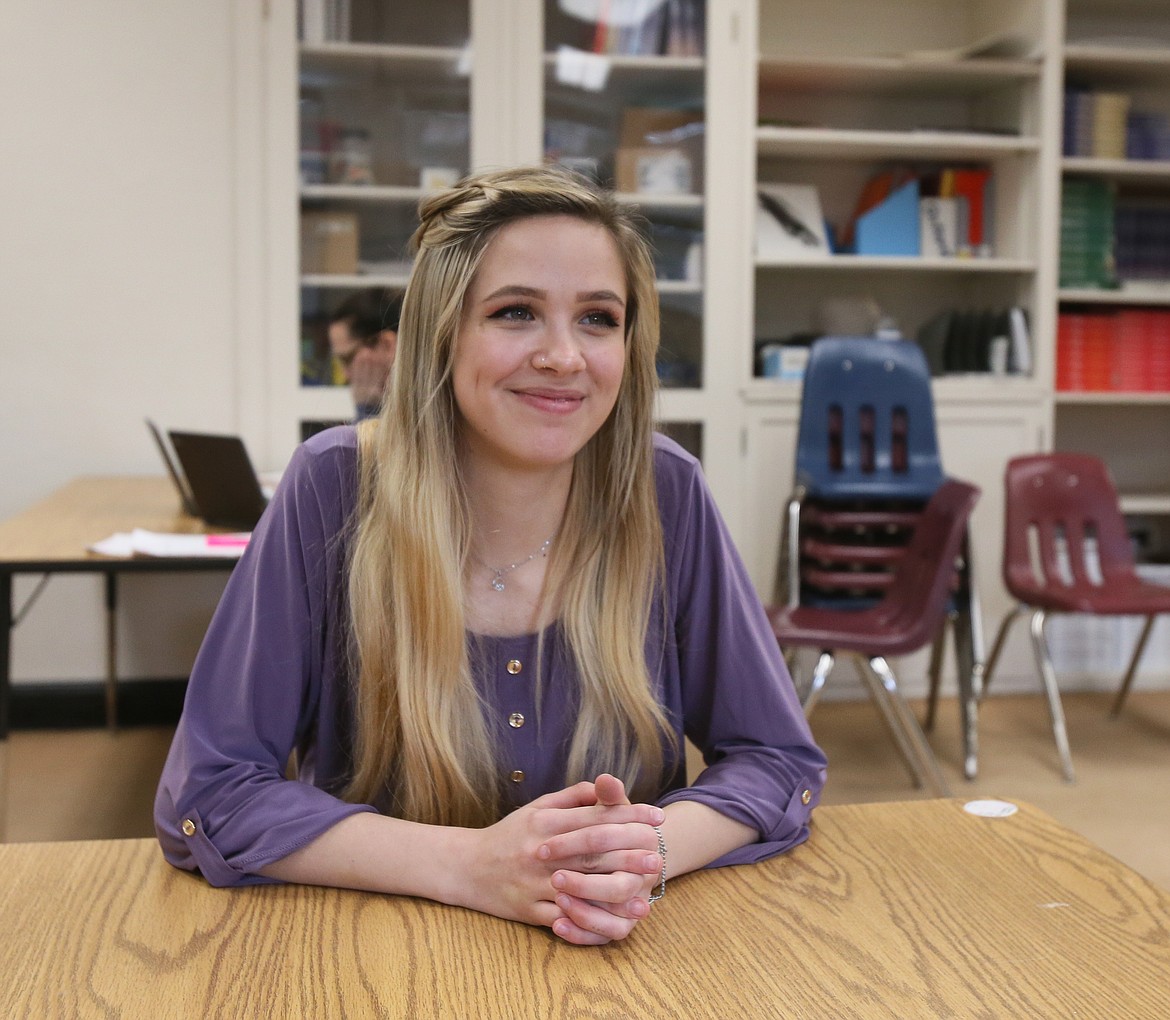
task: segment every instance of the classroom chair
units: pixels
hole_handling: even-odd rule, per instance
[[[1158,614],[1170,613],[1170,589],[1139,578],[1116,491],[1106,465],[1096,457],[1071,452],[1019,456],[1008,462],[1005,474],[1006,498],[1003,565],[1004,585],[1018,603],[1003,617],[984,674],[984,692],[993,674],[1010,627],[1019,615],[1029,613],[1033,654],[1047,697],[1053,730],[1065,780],[1076,780],[1058,686],[1045,631],[1045,623],[1054,612],[1145,616],[1144,624],[1112,707],[1113,716],[1120,712]]]
[[[939,453],[929,366],[920,347],[909,341],[859,337],[823,337],[813,343],[803,383],[796,453],[795,487],[785,509],[778,583],[781,601],[792,607],[805,605],[858,610],[875,604],[888,589],[927,502],[946,479]],[[927,727],[933,726],[948,628],[953,635],[964,745],[964,771],[969,779],[976,775],[978,692],[983,655],[982,623],[967,536],[964,532],[948,609],[932,642]]]
[[[947,782],[930,747],[889,666],[888,657],[913,653],[934,641],[951,607],[957,564],[972,509],[980,491],[966,482],[950,479],[943,482],[928,501],[893,572],[890,583],[877,603],[862,609],[803,604],[774,607],[768,612],[773,632],[788,657],[799,647],[820,652],[804,704],[805,715],[810,714],[834,665],[837,652],[850,652],[857,658],[861,674],[916,782],[940,797],[949,795]]]

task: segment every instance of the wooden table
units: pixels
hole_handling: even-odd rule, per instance
[[[8,735],[11,656],[11,631],[17,621],[12,599],[12,577],[18,574],[95,573],[104,576],[107,638],[106,713],[110,726],[116,725],[117,644],[116,635],[117,581],[120,574],[142,572],[175,572],[231,570],[235,560],[200,557],[122,558],[101,556],[87,551],[90,545],[113,534],[140,528],[159,532],[189,534],[220,530],[207,528],[202,522],[181,512],[173,485],[165,477],[88,477],[75,480],[21,514],[0,524],[0,612],[6,613],[0,632],[0,741]]]
[[[789,855],[757,865],[694,874],[669,882],[666,896],[626,942],[598,949],[569,947],[542,930],[420,900],[316,888],[268,886],[219,891],[165,864],[153,840],[0,845],[0,1016],[42,1019],[59,1016],[369,1017],[550,1018],[960,1018],[1165,1020],[1170,1014],[1170,896],[1040,812],[1025,807],[1009,818],[974,817],[954,800],[818,808],[812,840]]]

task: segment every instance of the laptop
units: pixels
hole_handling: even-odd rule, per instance
[[[250,531],[255,527],[268,501],[242,441],[238,436],[176,431],[169,431],[165,439],[155,423],[147,418],[147,425],[179,495],[183,511],[212,525]]]

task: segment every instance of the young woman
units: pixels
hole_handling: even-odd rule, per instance
[[[802,842],[823,782],[825,759],[812,740],[765,616],[694,459],[652,430],[658,315],[652,260],[635,224],[610,197],[563,170],[530,168],[480,175],[422,202],[390,391],[377,422],[325,432],[299,448],[221,601],[194,668],[184,710],[156,800],[156,828],[167,859],[220,885],[284,880],[421,896],[539,925],[572,942],[593,945],[628,936],[672,877],[703,867],[760,860]],[[707,767],[687,785],[684,737],[700,747]]]

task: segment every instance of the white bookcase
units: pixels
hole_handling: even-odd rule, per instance
[[[1170,451],[1160,437],[1170,434],[1170,392],[1071,392],[1055,391],[1054,443],[1057,449],[1095,453],[1107,460],[1121,493],[1123,508],[1133,516],[1134,529],[1145,537],[1150,554],[1164,556],[1170,552]],[[1146,0],[1068,0],[1063,56],[1066,81],[1088,88],[1129,95],[1135,108],[1170,116],[1170,14],[1164,4]],[[1097,158],[1090,156],[1065,156],[1061,163],[1061,181],[1084,179],[1105,181],[1119,197],[1138,195],[1145,200],[1170,203],[1170,159]],[[1170,279],[1126,282],[1119,290],[1061,288],[1056,295],[1060,310],[1170,310]]]
[[[373,275],[301,275],[296,259],[299,211],[322,208],[354,212],[362,223],[395,222],[403,233],[422,191],[410,173],[378,173],[373,187],[297,182],[297,98],[313,80],[350,82],[327,101],[339,121],[398,117],[385,143],[400,151],[415,146],[405,114],[439,95],[466,115],[468,167],[539,161],[570,123],[582,129],[580,150],[562,154],[604,163],[618,145],[623,109],[640,106],[686,106],[701,112],[700,186],[673,195],[622,193],[651,222],[702,236],[702,269],[696,278],[663,277],[659,290],[669,319],[663,345],[687,364],[661,391],[661,421],[698,454],[760,591],[767,596],[773,583],[782,502],[790,487],[800,384],[754,375],[756,341],[817,331],[821,309],[834,298],[869,299],[909,337],[946,308],[1021,307],[1028,313],[1032,342],[1032,371],[1020,375],[949,374],[934,383],[945,466],[984,490],[975,515],[976,549],[988,625],[1008,604],[1000,582],[1003,463],[1014,453],[1053,448],[1087,448],[1110,461],[1131,511],[1170,518],[1170,455],[1165,444],[1133,441],[1170,430],[1170,395],[1057,393],[1054,380],[1058,312],[1073,303],[1170,307],[1170,294],[1151,286],[1110,293],[1059,290],[1058,266],[1061,181],[1071,175],[1103,176],[1121,188],[1170,191],[1170,163],[1061,159],[1063,84],[1066,73],[1132,90],[1160,109],[1170,110],[1170,16],[1151,0],[707,0],[703,55],[609,55],[602,86],[582,89],[566,82],[563,46],[581,45],[554,0],[442,0],[436,3],[397,3],[392,38],[299,45],[289,5],[271,5],[265,30],[267,231],[268,461],[284,460],[300,437],[301,421],[344,419],[350,408],[343,388],[300,385],[298,339],[307,292],[326,303],[362,286],[402,287],[404,268]],[[814,184],[827,220],[845,223],[866,180],[885,168],[934,169],[975,165],[991,169],[995,196],[988,215],[994,247],[982,258],[831,255],[816,262],[757,254],[753,243],[758,184]],[[369,17],[378,0],[352,0],[355,16]]]

